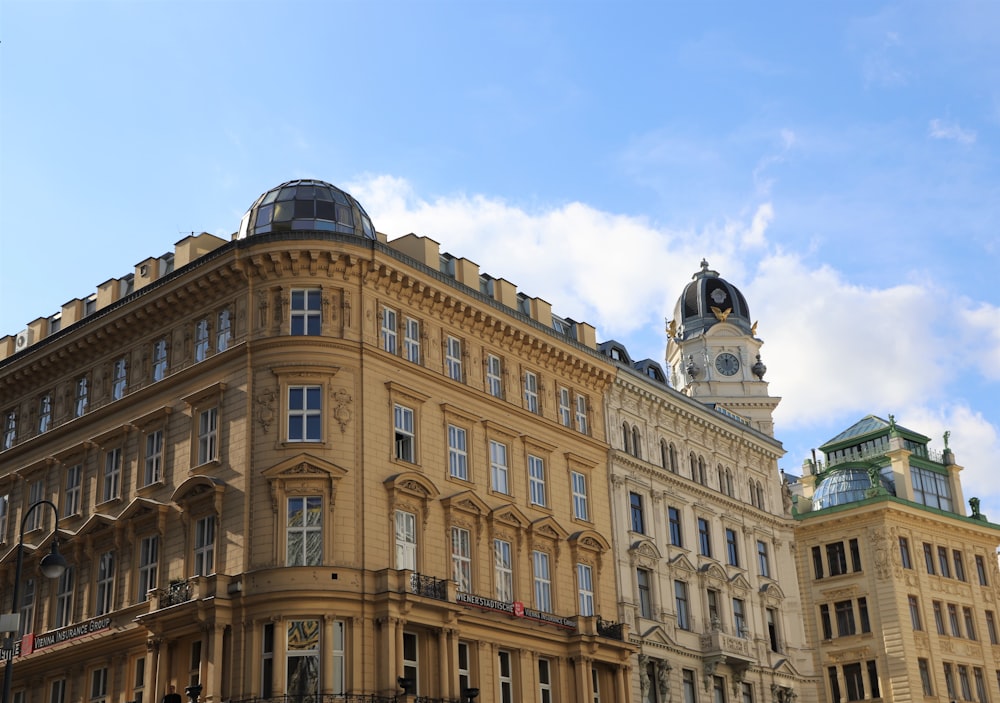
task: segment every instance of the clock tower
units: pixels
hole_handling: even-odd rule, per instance
[[[751,322],[747,301],[738,289],[709,268],[708,261],[702,260],[700,269],[683,291],[675,307],[673,318],[667,322],[667,337],[666,359],[672,386],[687,395],[769,436],[773,436],[773,412],[781,398],[768,396],[768,384],[763,379],[767,369],[761,360],[760,349],[763,343],[756,335],[757,322]]]

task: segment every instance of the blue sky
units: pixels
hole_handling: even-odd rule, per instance
[[[1000,522],[1000,490],[990,476],[1000,449],[1000,234],[1000,5],[988,2],[362,2],[66,2],[3,0],[0,11],[0,336],[13,333],[172,245],[192,230],[228,237],[257,195],[283,181],[307,176],[327,180],[355,194],[390,239],[412,231],[551,302],[557,314],[596,324],[600,338],[622,340],[635,358],[663,359],[663,321],[702,257],[745,292],[759,328],[772,394],[783,396],[775,432],[789,450],[781,468],[796,474],[810,450],[870,412],[939,439],[949,428],[968,497],[979,494],[988,517]]]

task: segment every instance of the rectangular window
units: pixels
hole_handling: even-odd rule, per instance
[[[847,573],[847,566],[846,555],[843,542],[835,542],[826,545],[826,553],[830,576],[842,575]]]
[[[199,413],[199,427],[198,460],[199,465],[218,460],[218,408],[209,408]]]
[[[830,688],[832,701],[840,701],[841,697],[840,686],[838,675],[838,671],[836,666],[830,666],[828,669],[828,677]]]
[[[153,382],[160,381],[167,377],[167,340],[161,339],[153,343]],[[86,379],[80,379],[84,384],[84,397],[86,397]],[[79,392],[76,397],[79,398]]]
[[[82,466],[78,464],[72,466],[67,469],[65,486],[65,499],[64,510],[66,516],[76,515],[80,514],[80,510],[82,474]]]
[[[737,535],[736,531],[730,528],[726,528],[725,532],[727,551],[727,559],[729,565],[738,567],[740,565],[739,560],[739,555]]]
[[[143,481],[145,486],[160,482],[162,478],[163,456],[164,445],[163,436],[163,430],[156,430],[146,434]]]
[[[546,483],[544,462],[542,458],[532,455],[528,455],[529,483],[530,500],[533,505],[546,506]]]
[[[932,604],[937,633],[940,635],[945,635],[946,633],[943,616],[942,602],[934,601]]]
[[[921,657],[918,661],[918,667],[924,696],[933,696],[933,688],[931,682],[930,669],[928,660]]]
[[[856,630],[853,609],[853,602],[849,600],[836,602],[834,606],[836,614],[838,637],[850,636],[856,634]]]
[[[871,632],[869,615],[867,605],[867,599],[864,597],[858,597],[858,604],[861,633],[867,633]]]
[[[818,580],[824,578],[824,571],[821,551],[819,546],[813,546],[811,551],[812,553],[812,558],[814,574],[814,578]]]
[[[498,672],[499,694],[499,703],[513,703],[513,677],[511,657],[510,652],[503,650],[498,650]]]
[[[591,667],[591,677],[593,700],[592,698],[593,703],[600,703],[601,699],[600,694],[600,682],[597,667]]]
[[[739,637],[745,638],[749,637],[749,631],[746,619],[745,604],[743,600],[738,598],[732,598],[734,621],[734,632]]]
[[[697,703],[697,690],[694,670],[686,669],[682,669],[682,676],[683,703]]]
[[[699,551],[701,555],[708,557],[712,557],[711,543],[710,526],[706,518],[698,518],[697,521],[699,536]]]
[[[0,543],[7,542],[7,527],[9,507],[9,495],[3,494],[5,495],[0,495]]]
[[[494,539],[494,571],[497,600],[507,603],[513,601],[513,568],[511,542],[499,539]]]
[[[487,390],[492,396],[499,398],[503,398],[502,375],[502,366],[501,359],[497,356],[490,354],[487,358],[486,372]]]
[[[44,488],[44,483],[41,478],[30,483],[29,490],[29,508],[43,500]],[[41,525],[42,511],[35,510],[28,513],[23,523],[24,531],[29,532],[39,529]]]
[[[207,516],[198,520],[195,525],[194,556],[194,576],[214,574],[214,556],[216,521],[215,516]]]
[[[66,679],[58,679],[53,681],[50,686],[50,690],[49,703],[66,703],[67,684]],[[136,694],[140,697],[134,697],[135,703],[141,703],[141,690]]]
[[[947,548],[939,546],[937,549],[939,572],[942,577],[949,578],[951,577],[950,568],[947,551]]]
[[[975,555],[975,561],[978,579],[979,584],[983,586],[989,585],[987,575],[984,558],[980,555]]]
[[[546,552],[535,550],[532,555],[533,559],[534,585],[535,607],[542,612],[552,612],[551,587],[551,579],[549,563],[549,556]]]
[[[926,572],[931,575],[935,574],[932,546],[928,543],[923,543],[923,549],[925,560]]]
[[[861,564],[859,544],[858,540],[855,538],[849,539],[849,547],[851,556],[852,572],[858,572],[862,570]]]
[[[317,288],[311,289],[292,289],[291,297],[290,334],[295,335],[309,335],[313,336],[321,334],[321,290]]]
[[[992,645],[1000,644],[1000,640],[998,640],[998,635],[994,612],[989,610],[985,611],[985,616],[989,640]]]
[[[631,531],[642,534],[645,534],[644,525],[644,518],[642,502],[642,498],[638,493],[630,492],[629,496],[630,500]]]
[[[922,630],[922,623],[920,615],[919,602],[917,597],[913,595],[908,596],[908,601],[912,628],[915,630]]]
[[[108,669],[105,667],[93,670],[91,676],[90,699],[92,703],[103,702],[108,695]]]
[[[956,695],[953,670],[951,663],[944,663],[943,668],[946,685],[947,694],[950,699],[955,699]]]
[[[415,514],[398,509],[395,514],[396,536],[396,568],[417,571],[417,552],[416,519]]]
[[[493,491],[505,494],[509,494],[507,452],[507,446],[503,443],[491,440],[490,445],[491,487]]]
[[[35,590],[35,578],[28,578],[24,580],[23,594],[21,598],[19,612],[19,625],[18,636],[23,637],[26,633],[34,631],[34,612]]]
[[[98,616],[110,613],[113,608],[114,583],[115,560],[113,551],[106,551],[99,556],[96,580],[95,603],[94,613]]]
[[[952,553],[953,557],[954,572],[956,580],[964,581],[966,580],[964,568],[964,560],[962,552],[954,549]]]
[[[196,363],[206,359],[209,351],[209,332],[207,319],[201,319],[196,325],[194,356]]]
[[[569,427],[571,422],[570,392],[568,388],[560,387],[558,391],[559,397],[558,410],[559,408],[559,420],[562,425]]]
[[[976,689],[977,700],[981,703],[987,703],[988,699],[986,690],[984,674],[982,669],[978,667],[974,667],[973,670]]]
[[[420,322],[414,318],[406,317],[404,327],[404,355],[407,360],[416,364],[420,363]]]
[[[536,373],[530,372],[525,372],[524,379],[524,386],[525,408],[530,412],[535,413],[539,413],[538,394],[538,379]]]
[[[958,672],[961,691],[963,700],[970,701],[972,700],[972,695],[968,669],[967,665],[958,665]]]
[[[397,460],[415,463],[414,410],[397,404],[394,407],[394,438],[395,456]]]
[[[742,703],[754,703],[753,688],[752,684],[745,682],[743,682],[741,686],[742,698]]]
[[[301,700],[313,700],[320,693],[320,649],[319,645],[320,635],[320,620],[291,620],[287,622],[286,655],[286,691],[294,691]],[[405,673],[407,644],[405,632],[403,640]]]
[[[971,608],[967,607],[963,607],[963,617],[966,633],[966,637],[971,640],[976,640],[977,638],[974,624],[974,620]]]
[[[653,617],[653,612],[651,592],[651,573],[648,569],[638,568],[636,573],[639,601],[639,616],[648,619]]]
[[[75,589],[75,572],[73,566],[68,566],[60,577],[58,583],[56,601],[55,628],[65,627],[73,622],[73,609]]]
[[[397,315],[396,311],[390,308],[383,308],[382,312],[381,331],[381,345],[383,349],[391,354],[397,354]]]
[[[263,626],[262,638],[261,677],[261,693],[262,697],[271,697],[273,690],[274,668],[274,623],[268,623]]]
[[[593,577],[592,568],[588,565],[577,563],[577,571],[579,614],[585,616],[592,616],[594,613],[594,604]]]
[[[218,313],[217,324],[217,330],[216,335],[217,341],[216,352],[222,352],[228,349],[232,337],[231,326],[231,312],[226,308]]]
[[[469,644],[465,642],[458,642],[458,665],[459,691],[464,695],[466,691],[470,688],[471,681],[470,650]]]
[[[114,448],[105,453],[105,465],[103,478],[102,501],[109,501],[121,497],[121,471],[122,461],[121,448]]]
[[[113,371],[112,400],[116,400],[120,399],[124,396],[127,384],[127,362],[125,358],[121,358],[114,363]]]
[[[86,377],[81,377],[76,384],[76,390],[74,408],[74,417],[80,417],[85,414],[88,406],[88,381]]]
[[[288,431],[287,438],[289,442],[322,442],[322,386],[315,385],[288,387]]]
[[[448,429],[449,467],[449,472],[451,477],[463,480],[468,480],[467,445],[467,435],[466,430],[457,426],[449,424]]]
[[[829,604],[822,604],[820,607],[821,623],[823,635],[823,639],[827,640],[832,639],[832,627],[829,609]]]
[[[322,496],[295,496],[287,498],[286,537],[286,566],[321,565],[323,560],[322,527]]]
[[[961,637],[960,623],[959,625],[957,606],[954,604],[948,604],[947,606],[950,629],[951,635],[955,637]]]
[[[461,592],[471,592],[471,579],[472,570],[471,565],[471,542],[469,530],[458,527],[451,527],[453,578],[456,582],[457,590]]]
[[[588,434],[587,409],[587,397],[579,394],[575,397],[576,407],[576,412],[575,416],[576,420],[576,427],[577,431],[584,434]]]
[[[911,467],[911,480],[915,501],[947,512],[952,512],[952,505],[951,492],[947,476],[942,473],[918,467]]]
[[[770,571],[767,544],[763,541],[759,540],[757,542],[758,559],[759,575],[763,577],[770,577]]]
[[[674,584],[677,625],[679,629],[686,630],[690,630],[690,620],[687,583],[675,579]]]
[[[912,569],[912,565],[911,560],[908,542],[908,538],[900,536],[899,539],[900,556],[903,569]]]
[[[668,506],[668,516],[670,539],[671,544],[679,547],[683,547],[683,539],[680,512],[678,508]]]
[[[710,588],[706,590],[708,613],[708,619],[709,625],[713,631],[721,629],[721,619],[719,613],[720,591]]]
[[[159,537],[154,535],[142,538],[139,545],[138,581],[136,598],[138,602],[146,602],[148,591],[157,588],[157,580],[159,553]]]
[[[847,694],[847,701],[864,700],[864,687],[861,664],[859,663],[853,663],[849,664],[845,664],[843,668]]]
[[[712,676],[713,686],[713,703],[726,703],[726,692],[725,679],[720,676]]]
[[[553,699],[552,694],[552,683],[550,661],[547,659],[539,658],[538,662],[539,684],[539,697],[540,703],[552,703]]]
[[[42,396],[39,402],[39,409],[38,432],[40,434],[45,433],[51,427],[52,407],[52,396],[47,394]]]
[[[780,652],[778,630],[778,613],[776,609],[772,608],[767,608],[765,612],[766,616],[766,622],[769,645],[772,652]]]
[[[581,473],[573,471],[571,475],[574,517],[581,520],[589,520],[589,514],[586,481],[586,477]]]
[[[461,382],[463,379],[462,364],[462,349],[461,340],[454,337],[448,336],[446,344],[446,371],[449,378]]]

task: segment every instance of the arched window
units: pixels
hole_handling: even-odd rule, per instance
[[[762,484],[758,481],[756,485],[757,498],[758,506],[761,510],[766,509],[764,499],[764,494]]]
[[[726,468],[725,472],[726,490],[727,495],[732,496],[734,495],[734,489],[733,484],[732,473],[730,469]]]
[[[633,426],[632,431],[632,453],[636,458],[641,458],[641,446],[640,435],[639,430],[637,426]]]
[[[666,441],[661,439],[659,444],[660,448],[660,452],[661,466],[666,470],[670,470],[669,460],[668,453],[668,449]]]
[[[706,475],[704,458],[699,455],[698,460],[698,482],[703,485],[707,485],[707,479]]]
[[[623,450],[628,453],[631,453],[630,442],[630,431],[629,427],[627,423],[623,423],[622,428]]]
[[[692,480],[698,480],[697,467],[697,462],[695,454],[692,451],[689,456],[691,472],[691,476]]]
[[[673,473],[678,473],[677,456],[676,448],[673,443],[670,443],[668,448],[669,458],[669,470]]]
[[[759,507],[757,500],[757,495],[754,480],[749,478],[749,492],[750,500],[751,504],[755,507]]]
[[[725,494],[726,492],[726,487],[723,467],[720,463],[717,466],[717,472],[719,491]]]

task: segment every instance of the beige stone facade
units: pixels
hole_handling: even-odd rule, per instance
[[[514,284],[482,274],[475,263],[441,253],[435,241],[410,235],[386,244],[351,197],[316,181],[289,185],[296,209],[315,206],[315,217],[298,230],[279,229],[277,215],[287,190],[278,189],[273,232],[263,232],[264,195],[232,242],[204,234],[181,241],[173,254],[140,262],[134,275],[102,285],[96,295],[66,304],[59,315],[32,322],[30,338],[0,340],[0,409],[4,422],[0,480],[4,611],[9,609],[20,524],[29,507],[44,499],[59,505],[58,539],[72,569],[51,583],[36,570],[56,523],[50,509],[33,510],[26,527],[22,640],[14,662],[13,691],[19,703],[159,701],[167,686],[201,685],[201,701],[322,695],[327,701],[363,695],[393,699],[402,683],[427,700],[458,700],[468,688],[479,688],[478,701],[629,701],[631,646],[627,627],[618,623],[603,404],[615,367],[596,350],[593,327],[555,317],[546,301],[518,294]]]

